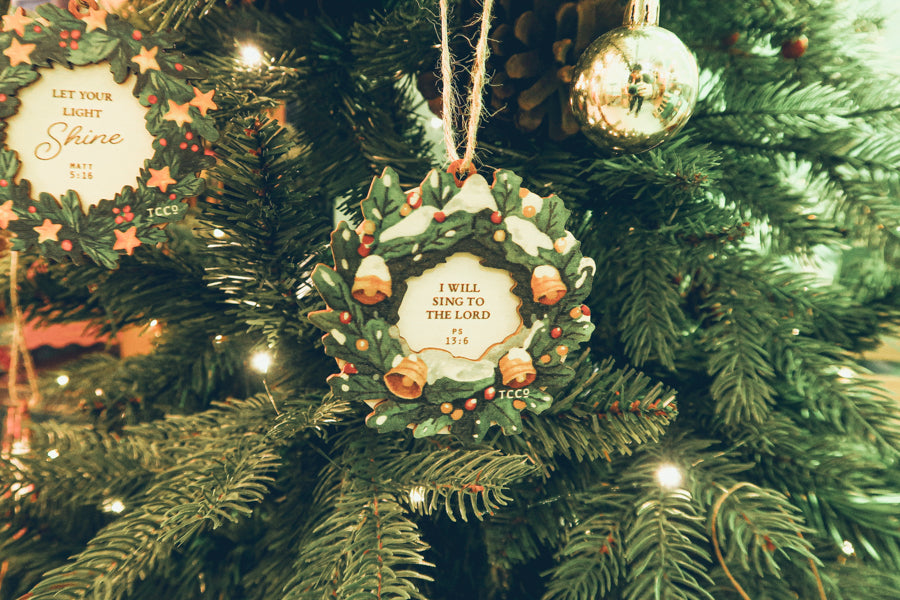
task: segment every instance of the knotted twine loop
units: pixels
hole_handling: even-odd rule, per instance
[[[68,0],[67,10],[76,18],[81,18],[82,14],[81,10],[83,7],[96,11],[100,8],[96,0]]]
[[[461,158],[458,152],[453,127],[453,118],[456,109],[452,81],[452,63],[449,46],[448,20],[448,0],[440,0],[441,38],[442,111],[443,137],[451,163],[448,172],[452,173],[458,185],[469,175],[474,174],[475,170],[473,165],[478,127],[483,109],[483,89],[486,79],[486,63],[489,52],[487,44],[493,0],[484,0],[480,23],[480,32],[476,47],[475,59],[472,71],[472,87],[470,91],[468,121],[466,130],[465,151]]]

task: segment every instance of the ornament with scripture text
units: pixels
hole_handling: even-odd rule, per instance
[[[49,4],[38,6],[34,15],[19,8],[12,14],[3,16],[0,37],[0,116],[6,124],[6,137],[0,153],[0,227],[13,233],[14,250],[34,249],[47,258],[82,262],[82,254],[108,268],[116,267],[121,253],[131,255],[138,246],[164,241],[166,236],[159,226],[181,219],[189,206],[182,201],[203,192],[204,182],[197,174],[215,162],[207,143],[219,138],[209,111],[215,109],[214,90],[203,91],[188,82],[205,74],[181,54],[169,51],[178,39],[171,33],[145,33],[99,7],[73,13]]]
[[[327,332],[323,339],[326,353],[337,359],[341,372],[328,378],[335,397],[365,402],[374,409],[365,422],[382,433],[412,427],[415,438],[451,432],[481,440],[494,423],[509,435],[522,430],[521,412],[540,413],[551,405],[553,394],[575,374],[565,361],[593,332],[589,309],[584,305],[596,268],[592,259],[581,256],[580,243],[564,228],[569,213],[558,196],[541,197],[521,187],[521,178],[509,171],[496,171],[492,185],[475,173],[459,183],[454,174],[432,170],[418,188],[404,192],[394,171],[388,168],[374,182],[362,206],[364,220],[355,231],[343,221],[332,235],[334,267],[318,264],[311,277],[328,308],[308,315],[314,324]]]
[[[613,152],[637,153],[651,149],[675,135],[689,120],[697,99],[699,84],[698,68],[694,56],[675,34],[658,26],[659,0],[631,0],[626,10],[624,25],[601,36],[584,51],[576,65],[570,95],[573,112],[584,134],[597,145]]]

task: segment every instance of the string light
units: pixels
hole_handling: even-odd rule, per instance
[[[121,499],[115,498],[117,499],[109,499],[104,502],[101,509],[105,512],[109,512],[119,514],[125,510],[125,505]]]
[[[841,549],[843,553],[849,556],[854,554],[855,550],[853,545],[849,540],[844,540],[841,546]]]
[[[58,450],[56,449],[52,449],[47,452],[47,454],[48,458],[53,459],[57,458],[60,454]]]
[[[64,374],[60,374],[56,379],[56,383],[61,387],[62,387],[68,384],[70,380],[68,376]]]
[[[266,374],[271,366],[273,359],[270,353],[263,351],[261,351],[254,354],[250,359],[250,366],[256,371],[261,374]]]
[[[854,370],[850,368],[845,366],[838,369],[838,376],[845,379],[849,379],[853,378],[856,374]]]
[[[99,397],[100,396],[102,396],[104,392],[103,391],[101,388],[96,388],[94,391],[95,395]]]
[[[674,489],[680,487],[683,481],[683,475],[681,471],[677,466],[670,464],[662,464],[656,472],[656,478],[660,486],[667,489]]]
[[[150,327],[156,327],[158,324],[158,320],[154,319],[152,319],[149,324]]]
[[[247,68],[256,68],[262,66],[264,62],[264,56],[259,47],[249,43],[244,43],[239,48],[241,61]]]
[[[213,237],[218,238],[222,238],[225,236],[225,232],[222,230],[217,228],[212,231],[212,233]]]
[[[415,507],[424,505],[425,501],[425,488],[420,486],[410,489],[409,494],[409,499],[411,506]]]

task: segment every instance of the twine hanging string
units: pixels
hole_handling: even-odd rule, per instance
[[[457,149],[455,133],[453,129],[453,121],[456,108],[452,80],[452,63],[449,46],[448,19],[448,0],[440,0],[442,100],[443,105],[442,118],[445,144],[451,160],[456,166],[456,170],[461,173],[474,172],[473,164],[478,127],[483,109],[483,90],[486,79],[486,64],[488,56],[488,37],[493,0],[484,0],[480,22],[480,32],[476,47],[475,59],[472,71],[472,85],[469,101],[464,155],[460,157]]]

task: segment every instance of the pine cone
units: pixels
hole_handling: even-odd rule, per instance
[[[493,71],[491,79],[492,108],[510,113],[519,129],[530,132],[536,130],[546,119],[551,139],[561,140],[579,131],[569,104],[569,87],[575,62],[587,46],[601,34],[621,24],[624,8],[618,0],[501,0],[496,8],[491,35],[491,64]]]

